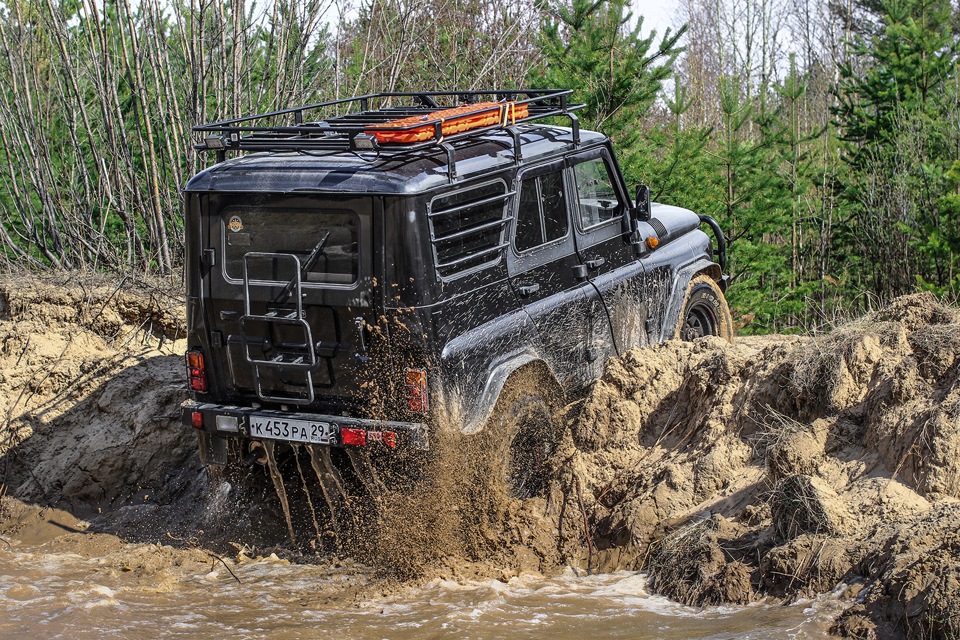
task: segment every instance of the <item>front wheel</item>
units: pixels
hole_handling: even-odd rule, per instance
[[[710,335],[720,337],[732,343],[734,339],[732,318],[727,303],[721,290],[714,280],[706,275],[698,275],[692,279],[688,287],[676,338],[689,341]]]

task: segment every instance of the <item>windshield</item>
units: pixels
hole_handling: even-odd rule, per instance
[[[340,211],[261,207],[230,207],[221,214],[225,274],[229,279],[243,281],[244,257],[247,253],[275,253],[295,255],[299,258],[303,272],[301,276],[303,283],[350,285],[356,282],[359,268],[358,249],[358,218],[351,212]],[[290,268],[281,268],[276,260],[248,260],[251,280],[286,281],[290,279]]]

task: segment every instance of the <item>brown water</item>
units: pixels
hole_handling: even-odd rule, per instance
[[[236,578],[217,560],[200,550],[175,550],[165,546],[126,544],[108,536],[71,535],[36,546],[0,544],[0,638],[280,638],[545,638],[712,638],[800,639],[827,638],[826,628],[841,606],[832,596],[785,606],[760,604],[743,607],[689,608],[649,594],[643,574],[623,572],[585,577],[572,571],[557,577],[523,575],[504,583],[496,580],[464,583],[439,580],[415,587],[386,587],[362,567],[346,563],[340,566],[291,565],[275,558],[228,564]]]

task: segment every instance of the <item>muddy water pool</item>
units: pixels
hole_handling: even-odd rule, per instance
[[[99,551],[89,545],[65,545],[50,542],[36,548],[0,545],[0,638],[340,638],[514,638],[652,638],[675,639],[703,638],[810,639],[827,637],[826,630],[840,603],[830,596],[786,606],[760,604],[744,607],[687,608],[647,593],[644,575],[625,572],[584,577],[571,571],[556,577],[522,575],[504,583],[496,580],[464,583],[437,580],[415,587],[383,588],[360,566],[289,565],[274,558],[225,565],[201,551],[186,552],[153,545],[105,544]]]

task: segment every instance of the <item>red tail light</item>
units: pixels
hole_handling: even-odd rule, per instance
[[[367,442],[367,433],[364,429],[346,428],[342,428],[340,432],[342,444],[353,446],[366,446]]]
[[[406,369],[405,374],[405,384],[407,400],[407,406],[410,411],[418,413],[427,413],[429,406],[429,402],[427,390],[427,382],[426,371],[421,369]]]
[[[204,421],[202,412],[194,411],[191,415],[192,424],[193,428],[198,429],[203,429],[204,425]]]
[[[208,387],[206,378],[204,358],[203,353],[197,350],[193,350],[186,353],[186,363],[188,376],[190,387],[193,391],[200,392],[206,392]]]

